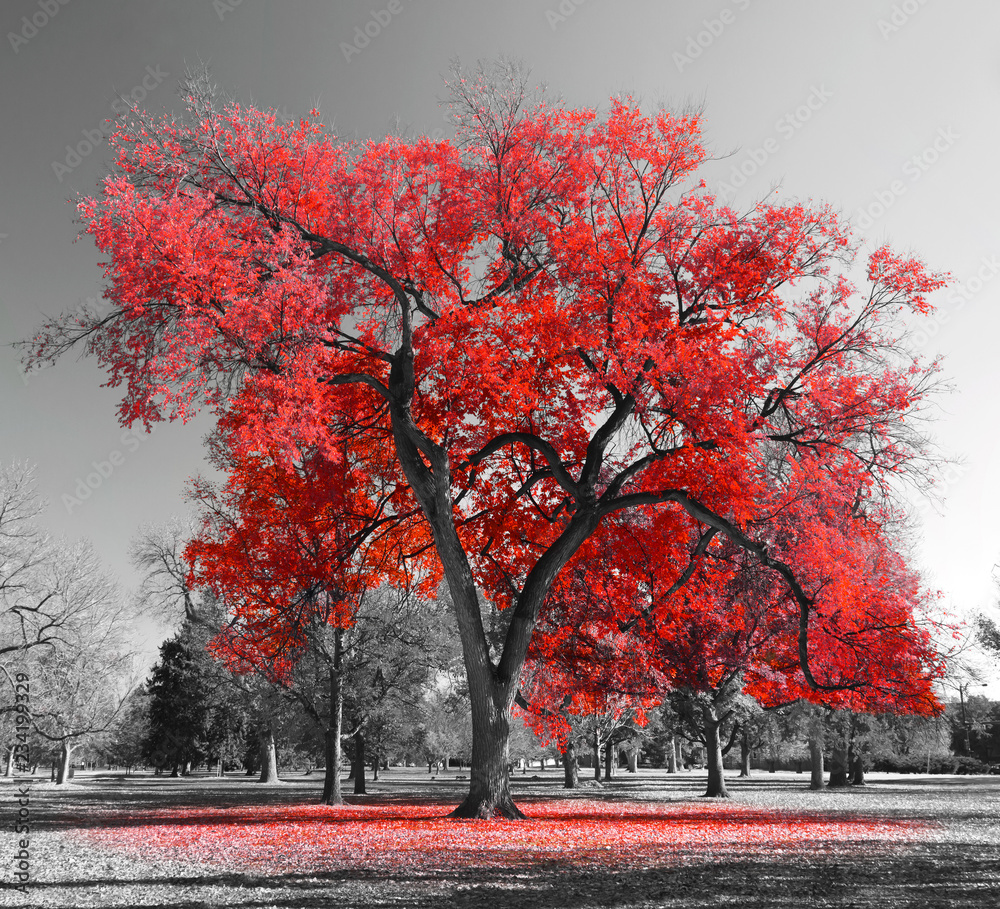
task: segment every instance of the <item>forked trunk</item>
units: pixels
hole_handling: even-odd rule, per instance
[[[714,704],[706,703],[702,708],[704,731],[706,746],[706,762],[708,774],[706,797],[721,798],[729,798],[724,775],[722,744],[720,734],[721,721],[718,716],[717,709]]]
[[[579,787],[579,766],[576,753],[575,744],[571,736],[567,740],[566,750],[563,753],[564,777],[564,788],[569,789],[574,789]]]
[[[272,728],[268,722],[261,729],[259,733],[259,748],[261,767],[259,782],[264,783],[278,783],[279,779],[277,770],[276,747]]]
[[[512,707],[537,618],[554,579],[600,522],[600,513],[596,507],[579,508],[556,540],[530,569],[514,606],[501,653],[495,665],[483,625],[480,598],[468,556],[456,528],[454,491],[447,450],[433,442],[414,424],[411,410],[416,394],[411,313],[408,302],[400,307],[400,345],[389,370],[387,399],[398,461],[428,522],[451,596],[461,642],[472,710],[472,751],[469,794],[451,816],[459,818],[524,817],[511,798],[509,774],[509,732]]]

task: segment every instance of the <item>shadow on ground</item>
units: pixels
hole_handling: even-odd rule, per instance
[[[497,872],[493,874],[437,871],[433,876],[395,874],[390,877],[359,872],[304,875],[198,874],[128,881],[129,890],[155,888],[163,902],[141,904],[149,909],[191,909],[213,905],[236,905],[250,909],[321,909],[335,904],[339,909],[361,909],[492,906],[507,909],[584,909],[588,907],[688,907],[717,906],[762,907],[877,907],[881,909],[959,907],[995,909],[998,895],[997,852],[956,859],[951,849],[934,847],[907,855],[871,860],[831,855],[808,861],[783,859],[706,862],[693,856],[676,867],[607,873],[539,867],[528,873]],[[73,892],[101,888],[109,905],[123,905],[114,892],[123,883],[109,878],[33,885],[32,894],[43,905],[77,906]]]

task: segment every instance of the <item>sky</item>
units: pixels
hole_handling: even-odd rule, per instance
[[[935,295],[936,315],[911,329],[927,357],[938,357],[952,390],[940,399],[930,431],[954,464],[945,474],[936,503],[915,496],[917,563],[950,611],[960,615],[991,608],[998,595],[992,572],[1000,554],[1000,473],[994,465],[1000,398],[1000,362],[993,351],[1000,324],[1000,232],[994,208],[1000,193],[1000,5],[990,0],[725,0],[644,2],[624,0],[479,0],[323,2],[316,0],[176,0],[138,3],[113,0],[3,0],[0,11],[0,460],[35,464],[39,491],[49,502],[43,522],[54,534],[92,540],[100,558],[129,588],[139,581],[127,558],[129,542],[144,526],[187,514],[182,492],[189,478],[208,472],[202,443],[211,419],[161,425],[151,434],[117,424],[118,395],[94,362],[67,357],[52,368],[25,376],[12,342],[31,336],[43,319],[102,296],[100,259],[90,239],[77,240],[74,199],[93,193],[108,167],[107,122],[130,97],[153,113],[181,108],[176,86],[187,68],[207,64],[218,87],[239,99],[295,117],[317,106],[343,136],[381,135],[400,122],[416,134],[448,135],[442,78],[456,58],[469,67],[502,54],[520,59],[549,90],[573,106],[600,108],[625,93],[647,105],[703,109],[712,159],[701,173],[711,189],[741,210],[768,195],[831,205],[853,221],[859,237],[872,247],[887,241],[953,276],[952,285]]]

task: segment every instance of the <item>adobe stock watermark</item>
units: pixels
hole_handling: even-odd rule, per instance
[[[368,20],[361,26],[355,26],[352,42],[341,41],[339,45],[340,49],[348,63],[370,46],[371,42],[390,26],[394,18],[403,12],[405,8],[403,0],[389,0],[385,7],[371,10]]]
[[[876,23],[883,40],[887,41],[904,27],[926,4],[929,0],[903,0],[903,2],[894,4],[890,14],[888,18],[880,18]]]
[[[21,27],[17,32],[11,31],[6,35],[15,55],[19,53],[22,47],[26,45],[57,16],[61,9],[69,4],[72,0],[38,0],[36,11],[29,16],[21,17]]]
[[[942,511],[936,506],[946,498],[946,493],[958,486],[970,470],[965,464],[958,462],[948,463],[935,479],[933,499],[930,495],[922,495],[915,505],[916,513],[923,519],[931,514],[940,515]]]
[[[967,303],[972,301],[1000,272],[1000,257],[995,254],[981,257],[980,265],[975,274],[958,284],[950,287],[946,301],[947,306],[940,306],[934,310],[930,317],[921,321],[921,328],[910,336],[910,343],[916,350],[925,347],[941,330]]]
[[[545,16],[551,30],[555,32],[560,25],[564,23],[576,13],[579,8],[585,4],[588,0],[562,0],[557,5],[546,10]]]
[[[124,431],[118,440],[122,448],[114,448],[104,459],[92,461],[90,465],[93,469],[77,479],[72,493],[63,492],[61,500],[69,516],[91,498],[95,492],[103,486],[126,462],[128,455],[134,453],[149,436],[155,431],[157,424],[153,423],[148,434],[137,434],[130,429]]]
[[[672,55],[672,59],[679,73],[683,71],[685,67],[693,63],[732,25],[736,22],[738,12],[742,12],[749,8],[752,0],[734,0],[735,9],[727,7],[720,12],[717,17],[702,19],[703,28],[688,38],[682,51],[675,51]]]
[[[774,126],[775,134],[770,136],[760,145],[749,148],[740,162],[734,164],[727,180],[720,183],[716,195],[724,201],[731,199],[741,187],[763,167],[765,163],[780,151],[783,145],[793,138],[812,118],[814,114],[822,109],[833,96],[833,92],[828,90],[822,82],[819,86],[811,85],[809,95],[793,110],[776,120]]]
[[[66,157],[61,161],[53,161],[51,165],[59,183],[70,174],[106,140],[112,131],[111,118],[103,120],[97,128],[82,130],[83,138],[74,145],[66,144]],[[128,93],[116,99],[111,105],[114,114],[119,117],[127,112],[131,104],[139,104],[169,77],[170,73],[163,70],[158,66],[147,66],[145,75]]]
[[[18,811],[14,826],[15,833],[14,876],[16,883],[12,888],[26,895],[31,877],[31,855],[30,850],[31,820],[30,805],[31,781],[27,780],[16,790]],[[30,770],[31,762],[29,734],[31,725],[30,680],[26,673],[19,672],[14,675],[15,729],[12,759],[17,772],[26,773]]]
[[[939,129],[936,138],[920,152],[903,162],[901,170],[905,181],[901,178],[894,179],[886,188],[875,193],[872,202],[860,208],[855,224],[862,230],[867,230],[893,206],[899,197],[907,192],[908,184],[912,185],[921,179],[961,137],[951,126]]]
[[[442,120],[450,129],[450,131],[444,127],[438,127],[428,134],[427,138],[434,142],[442,141],[448,135],[453,134],[458,123],[458,118],[453,115],[450,110],[444,110],[442,114]]]
[[[242,5],[243,0],[213,0],[212,5],[218,17],[220,22],[224,20],[227,15],[233,12]]]

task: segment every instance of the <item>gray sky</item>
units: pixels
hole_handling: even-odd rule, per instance
[[[0,7],[0,353],[0,459],[35,462],[41,491],[50,501],[45,523],[56,533],[92,539],[105,562],[129,585],[137,581],[125,558],[129,540],[144,522],[161,522],[186,510],[180,494],[187,479],[204,470],[202,443],[208,421],[163,425],[150,437],[116,424],[117,395],[93,362],[68,360],[25,381],[7,342],[28,336],[42,319],[102,294],[98,255],[89,239],[73,244],[77,229],[70,199],[93,192],[107,165],[107,144],[99,135],[119,95],[140,97],[149,111],[180,107],[175,87],[186,66],[208,62],[219,86],[241,99],[295,115],[317,104],[342,135],[383,133],[397,118],[418,133],[444,130],[441,76],[456,55],[467,65],[502,53],[521,58],[552,91],[576,106],[600,106],[622,91],[648,103],[703,106],[715,161],[703,171],[709,186],[743,209],[778,186],[781,197],[828,202],[854,218],[866,240],[916,252],[934,268],[952,272],[956,284],[936,296],[940,314],[915,336],[930,356],[941,355],[956,392],[943,400],[934,432],[946,451],[965,460],[948,478],[941,507],[924,507],[920,565],[954,612],[983,607],[995,599],[991,570],[1000,557],[1000,474],[994,466],[1000,368],[993,350],[1000,320],[1000,237],[993,205],[1000,196],[1000,6],[990,0],[728,0],[684,3],[577,0],[299,2],[295,0],[177,0],[141,3],[106,0],[5,0]]]

